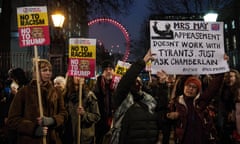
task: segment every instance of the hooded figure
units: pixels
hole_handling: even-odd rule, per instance
[[[8,73],[10,79],[11,79],[16,82],[19,86],[20,89],[23,85],[26,85],[29,81],[26,76],[25,71],[21,68],[13,68],[15,69],[10,69]]]
[[[117,110],[116,111],[114,119],[116,120],[121,119],[121,115],[124,115],[122,119],[119,127],[115,127],[117,122],[114,123],[114,128],[117,128],[117,132],[119,136],[114,137],[115,139],[110,140],[122,144],[153,144],[157,142],[158,138],[159,130],[160,128],[158,124],[159,120],[159,114],[155,109],[157,104],[156,100],[149,94],[142,90],[143,85],[142,80],[138,77],[140,73],[145,67],[147,62],[153,58],[149,50],[144,58],[137,61],[131,65],[131,66],[123,76],[119,82],[114,97],[114,103]],[[113,135],[117,135],[114,132]]]

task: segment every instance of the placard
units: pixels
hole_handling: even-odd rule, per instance
[[[47,7],[45,6],[41,6],[37,7],[31,6],[33,7],[21,7],[17,8],[17,17],[18,27],[19,39],[19,43],[20,47],[34,46],[45,45],[49,45],[50,43],[49,33],[48,20]]]
[[[193,21],[170,21],[150,20],[150,30],[151,52],[156,54],[156,60],[152,61],[151,70],[154,75],[159,71],[163,70],[169,74],[211,74],[222,73],[230,70],[226,60],[224,60],[224,43],[223,26],[223,22],[215,22]]]
[[[95,76],[96,58],[96,39],[78,38],[70,38],[69,41],[69,56],[68,71],[68,75],[72,76],[87,77],[93,77]]]

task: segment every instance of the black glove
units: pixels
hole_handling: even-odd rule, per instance
[[[42,136],[43,136],[43,127],[39,126],[36,128],[34,135],[35,133],[35,136],[39,136],[37,137]]]
[[[45,126],[49,126],[54,124],[55,122],[55,120],[51,117],[47,117],[43,116],[42,119],[42,125]]]

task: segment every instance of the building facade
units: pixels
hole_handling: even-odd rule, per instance
[[[238,70],[239,72],[240,70],[240,2],[239,0],[235,0],[230,3],[230,4],[226,6],[220,11],[219,12],[219,19],[217,20],[225,22],[224,23],[224,37],[225,47],[225,51],[229,57],[229,62],[230,68],[233,68]]]

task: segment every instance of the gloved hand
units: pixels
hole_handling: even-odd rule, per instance
[[[44,117],[46,116],[42,117],[42,125],[45,126],[49,126],[54,124],[55,122],[55,120],[51,117]]]
[[[48,126],[52,125],[56,122],[55,121],[52,117],[48,117],[42,116],[44,117],[38,117],[37,120],[39,125]]]
[[[38,126],[36,129],[34,134],[36,135],[34,136],[40,136],[47,135],[47,133],[48,127],[46,127]]]

